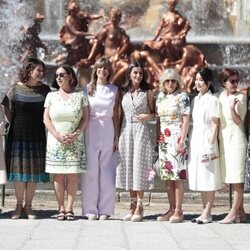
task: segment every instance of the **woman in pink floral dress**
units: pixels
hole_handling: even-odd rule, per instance
[[[166,181],[166,186],[170,208],[164,215],[158,217],[157,220],[162,221],[168,221],[172,223],[177,223],[183,221],[182,204],[184,189],[183,181],[186,180],[186,175],[187,155],[186,140],[189,123],[189,118],[190,108],[189,99],[186,93],[180,91],[180,86],[181,82],[179,73],[175,69],[171,68],[164,71],[160,79],[160,90],[156,102],[156,107],[158,116],[157,123],[157,135],[159,147],[160,178]]]

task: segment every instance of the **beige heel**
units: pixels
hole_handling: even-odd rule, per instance
[[[135,197],[131,197],[130,201],[131,201],[130,207],[130,211],[127,215],[123,217],[123,221],[131,221],[133,215],[136,207],[137,202],[136,204],[136,199]]]
[[[139,207],[140,211],[141,209],[140,214],[136,215],[138,214],[133,214],[132,219],[131,217],[131,222],[139,222],[143,221],[143,214],[144,212],[143,207],[143,203],[141,199],[138,199],[137,202],[137,207]]]
[[[180,212],[181,215],[179,216],[172,215],[169,219],[169,222],[172,223],[179,223],[183,221],[183,214],[182,210],[176,209],[174,210]]]

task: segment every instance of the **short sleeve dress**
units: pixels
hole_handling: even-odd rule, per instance
[[[45,161],[46,137],[45,126],[43,122],[44,102],[47,95],[50,91],[50,89],[47,85],[43,84],[36,86],[28,86],[21,83],[12,85],[4,98],[2,104],[8,108],[12,113],[12,118],[6,144],[6,160],[7,176],[9,181],[28,182],[49,182],[49,175],[45,171]]]
[[[238,102],[236,105],[236,111],[243,121],[244,121],[246,115],[247,109],[247,97],[240,93],[236,93],[228,96],[225,90],[219,95],[220,107],[220,128],[219,132],[220,146],[220,153],[221,157],[220,159],[222,175],[222,180],[226,183],[244,183],[245,177],[246,152],[247,148],[247,142],[244,124],[244,122],[238,125],[233,122],[230,109],[230,103],[232,99],[237,98]]]
[[[217,190],[221,188],[221,173],[220,169],[219,156],[218,142],[216,139],[213,148],[213,152],[211,151],[209,143],[209,139],[211,134],[212,128],[211,118],[213,117],[220,118],[219,100],[209,91],[203,95],[199,95],[194,98],[192,108],[192,112],[193,128],[190,135],[189,159],[188,170],[189,188],[194,191],[213,191]],[[204,155],[209,155],[210,153],[214,155],[214,159],[206,161],[203,160]]]
[[[63,144],[58,141],[49,131],[48,133],[47,143],[46,160],[46,172],[49,173],[67,174],[72,173],[82,173],[86,168],[86,158],[84,138],[83,133],[80,134],[75,141],[69,144]],[[50,118],[55,128],[59,133],[64,134],[74,132],[77,128],[83,116],[83,107],[88,106],[88,102],[86,96],[81,92],[73,92],[67,100],[63,100],[60,96],[58,91],[49,93],[45,101],[44,106],[49,109]]]
[[[157,113],[159,117],[160,121],[159,153],[160,177],[163,180],[186,180],[186,171],[188,155],[187,150],[187,143],[185,143],[186,149],[183,154],[178,154],[176,149],[181,137],[183,120],[181,116],[190,114],[190,103],[189,98],[186,93],[180,92],[175,92],[172,94],[165,94],[161,91],[158,95],[156,102]]]

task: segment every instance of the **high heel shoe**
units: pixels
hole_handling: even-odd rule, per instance
[[[197,220],[197,224],[207,224],[212,222],[212,216],[210,216],[206,218],[200,218]]]
[[[14,220],[19,219],[21,218],[23,210],[23,208],[22,204],[18,204],[17,203],[16,208],[13,212],[11,218],[12,219]]]
[[[218,221],[219,224],[227,224],[240,223],[240,219],[239,216],[235,215],[234,215],[230,218],[226,218],[229,216],[227,216],[222,220]]]
[[[170,217],[174,214],[174,209],[169,209],[164,215],[160,216],[157,217],[157,221],[169,221]]]
[[[179,216],[173,215],[169,218],[169,222],[172,223],[179,223],[183,221],[183,214],[182,210],[175,209],[175,211],[181,212],[180,213],[180,215]]]
[[[35,220],[37,218],[32,209],[31,210],[31,205],[25,205],[23,209],[24,214],[26,217],[27,218],[31,220]]]
[[[136,200],[136,198],[132,197],[130,200],[131,201],[129,213],[125,216],[123,217],[123,221],[131,221],[131,220],[136,208],[136,203],[137,205]]]
[[[131,222],[141,222],[143,219],[143,213],[144,213],[142,200],[140,199],[138,199],[137,202],[137,206],[139,209],[139,214],[133,214],[132,219],[131,217]]]
[[[193,223],[197,223],[197,221],[201,219],[201,214],[199,217],[195,218],[194,218],[190,221]]]
[[[239,215],[239,219],[240,223],[246,223],[246,214],[241,214],[243,215]]]

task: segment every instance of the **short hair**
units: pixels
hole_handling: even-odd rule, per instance
[[[91,75],[91,81],[88,87],[88,93],[89,95],[93,95],[93,94],[96,89],[97,79],[97,75],[96,73],[98,68],[105,67],[108,69],[109,73],[108,78],[107,76],[107,80],[109,83],[112,78],[113,74],[113,70],[111,62],[107,58],[103,57],[100,57],[96,62],[93,67]]]
[[[60,66],[56,69],[63,68],[66,72],[67,74],[71,75],[72,78],[70,82],[69,81],[69,86],[73,89],[78,85],[78,81],[74,70],[70,65],[64,65]],[[52,83],[52,87],[58,89],[59,89],[59,86],[56,80],[56,75],[54,75],[54,78]]]
[[[36,58],[30,57],[24,62],[22,67],[19,72],[18,76],[19,80],[23,83],[27,83],[30,78],[30,73],[39,65],[41,65],[43,68],[44,72],[43,73],[43,77],[45,74],[45,64],[40,60]]]
[[[131,82],[130,75],[130,74],[133,68],[137,67],[141,68],[143,73],[143,77],[140,83],[140,86],[141,90],[146,91],[150,89],[150,87],[147,81],[146,82],[147,75],[143,66],[138,62],[134,62],[129,65],[126,72],[126,81],[124,85],[122,85],[122,90],[126,92],[128,92],[131,86],[132,80]]]
[[[232,76],[236,75],[238,80],[239,76],[239,72],[237,70],[229,68],[225,68],[220,72],[219,77],[219,81],[220,83],[224,88],[224,84],[228,79],[229,78]]]
[[[180,74],[178,72],[175,68],[169,68],[165,70],[160,77],[160,85],[159,87],[160,91],[165,92],[165,89],[164,82],[171,77],[171,79],[174,79],[178,84],[178,86],[176,90],[180,90],[182,85]]]

